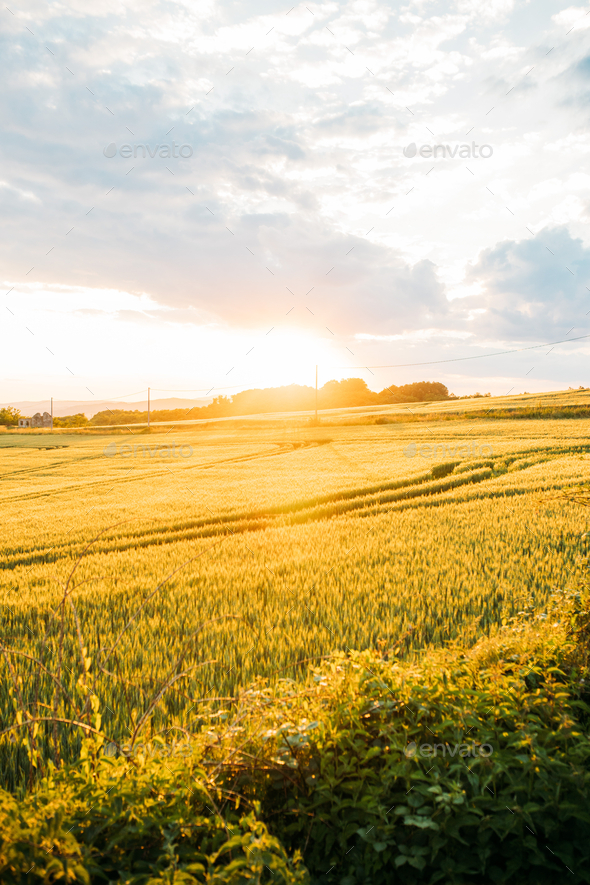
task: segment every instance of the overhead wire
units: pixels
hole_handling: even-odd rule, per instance
[[[463,361],[479,359],[522,352],[545,347],[555,346],[562,343],[568,343],[588,339],[590,335],[586,335],[573,338],[540,344],[523,348],[457,358],[410,363],[385,365],[341,366],[325,366],[322,368],[337,369],[373,369],[394,368],[433,365]]]

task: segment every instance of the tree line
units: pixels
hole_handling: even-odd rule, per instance
[[[316,402],[315,388],[293,384],[282,387],[244,390],[231,396],[220,395],[204,406],[185,409],[151,410],[150,419],[155,422],[238,416],[274,412],[289,412],[314,410]],[[339,381],[331,380],[318,389],[317,404],[319,409],[329,409],[418,402],[441,401],[455,398],[441,382],[422,381],[398,386],[392,385],[379,392],[371,391],[364,380],[359,378],[349,378]],[[146,423],[148,411],[116,409],[107,409],[96,413],[90,420],[82,413],[54,419],[54,427],[100,426],[129,423]],[[19,410],[9,407],[0,409],[0,424],[15,426],[21,416]]]

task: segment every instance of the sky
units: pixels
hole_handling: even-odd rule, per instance
[[[294,383],[321,385],[330,378],[363,377],[372,389],[421,380],[442,381],[455,395],[488,391],[495,395],[590,386],[590,177],[589,172],[590,8],[548,1],[466,0],[382,4],[368,0],[282,5],[274,0],[240,3],[73,0],[69,3],[33,1],[4,8],[0,42],[2,115],[0,193],[2,203],[0,401],[136,399],[150,385],[154,396],[230,394],[240,389]]]

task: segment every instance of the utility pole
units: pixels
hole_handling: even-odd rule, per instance
[[[317,426],[318,420],[318,367],[316,364],[315,371],[315,422]]]
[[[150,389],[148,386],[148,400],[147,419],[147,423],[148,429],[150,426]]]
[[[53,397],[51,397],[51,429],[53,432]]]

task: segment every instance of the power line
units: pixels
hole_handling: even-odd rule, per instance
[[[177,392],[194,393],[203,392],[207,393],[214,390],[228,390],[237,389],[244,386],[248,383],[246,382],[239,385],[223,387],[212,387],[207,390],[203,389],[169,389],[151,388],[152,391],[163,392]]]
[[[590,334],[574,338],[551,342],[518,349],[479,355],[441,360],[422,362],[388,365],[358,366],[327,366],[324,368],[337,369],[374,369],[393,368],[408,367],[430,365],[472,360],[516,353],[540,348],[554,346],[563,343],[569,343],[590,338]]]
[[[100,400],[94,400],[99,402],[106,401],[110,401],[127,397],[131,396],[135,396],[140,394],[145,393],[145,389],[139,391],[123,395],[116,396],[110,397],[101,397]],[[93,402],[91,401],[78,401],[82,404],[85,402]]]

